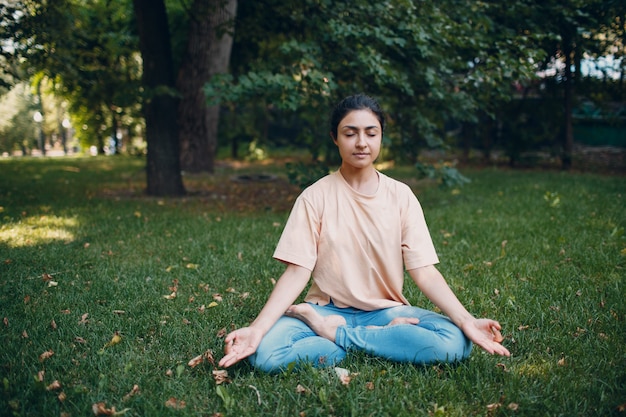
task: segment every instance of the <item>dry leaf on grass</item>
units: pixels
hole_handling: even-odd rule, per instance
[[[54,381],[46,387],[47,392],[48,391],[52,391],[57,390],[61,388],[61,383],[57,380]]]
[[[95,416],[105,416],[114,415],[116,411],[115,412],[115,407],[109,408],[107,408],[105,403],[103,402],[97,402],[99,403],[94,403],[92,406],[92,410]]]
[[[212,373],[215,381],[217,385],[220,385],[224,383],[229,383],[231,382],[229,378],[228,373],[226,370],[213,370]]]
[[[140,390],[138,385],[136,384],[135,384],[129,393],[128,393],[123,397],[123,401],[127,401],[132,397],[138,394],[139,394]]]
[[[39,361],[42,362],[47,359],[54,355],[54,351],[53,350],[49,350],[44,352],[40,355],[39,356]]]
[[[81,320],[77,323],[80,325],[83,325],[88,323],[88,318],[89,314],[87,313],[86,313],[81,316]]]
[[[299,383],[296,387],[296,393],[301,394],[306,394],[310,393],[310,390],[309,390],[300,384]]]
[[[182,400],[180,400],[176,399],[178,398],[172,397],[165,402],[165,406],[169,408],[178,409],[184,409],[186,406],[186,402]]]
[[[214,362],[214,358],[212,350],[208,350],[202,354],[195,357],[188,362],[188,366],[192,367],[193,368],[197,366],[203,362],[205,360],[206,360],[213,365],[215,364]]]
[[[347,385],[351,382],[352,376],[354,376],[357,374],[350,374],[350,372],[346,369],[338,367],[334,368],[336,374],[340,380],[343,385]]]
[[[121,342],[122,338],[120,334],[116,331],[112,337],[112,339],[104,345],[104,348],[107,348],[115,345]]]

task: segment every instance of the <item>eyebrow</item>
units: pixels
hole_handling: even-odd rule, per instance
[[[342,129],[346,129],[357,130],[360,128],[356,126],[346,125],[347,126],[342,126]],[[373,126],[367,126],[363,129],[365,130],[378,129],[380,129],[380,127],[376,125],[371,125]]]

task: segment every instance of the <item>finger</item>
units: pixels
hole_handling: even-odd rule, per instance
[[[504,339],[498,328],[492,327],[493,340],[498,343],[501,343]]]
[[[238,332],[234,331],[230,333],[225,337],[224,342],[227,344],[232,343],[236,337]]]

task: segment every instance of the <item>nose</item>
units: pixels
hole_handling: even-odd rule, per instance
[[[367,143],[365,137],[365,133],[359,133],[358,136],[355,146],[358,148],[363,148],[367,146]]]

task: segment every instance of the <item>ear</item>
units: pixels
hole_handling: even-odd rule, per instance
[[[330,133],[329,131],[329,134],[333,141],[336,146],[337,144],[337,140],[331,131]]]

